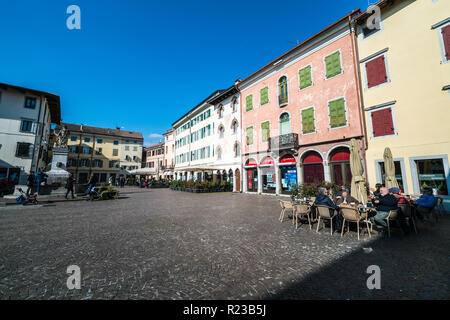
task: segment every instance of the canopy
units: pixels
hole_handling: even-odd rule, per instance
[[[140,175],[149,175],[156,174],[156,169],[154,168],[139,168],[141,169],[137,169],[130,171],[130,173]]]
[[[364,204],[367,203],[367,192],[365,184],[365,179],[363,175],[363,171],[362,162],[359,151],[359,145],[355,139],[351,139],[350,150],[350,166],[352,175],[351,188],[351,195],[357,199],[360,202]]]
[[[386,147],[384,151],[384,155],[383,156],[384,160],[385,174],[385,186],[388,188],[398,188],[399,186],[395,176],[395,167],[392,154],[390,148]]]

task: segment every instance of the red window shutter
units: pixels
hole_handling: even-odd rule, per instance
[[[444,46],[446,58],[448,60],[450,60],[450,25],[446,26],[447,27],[442,28],[442,34]]]
[[[381,84],[387,82],[387,75],[384,56],[380,56],[380,57],[374,59],[366,63],[366,72],[368,84],[368,88],[370,88]]]
[[[392,111],[391,107],[386,109],[378,110],[379,111],[374,111],[371,113],[372,117],[372,121],[373,135],[375,137],[389,135],[391,135],[395,133],[392,116]]]

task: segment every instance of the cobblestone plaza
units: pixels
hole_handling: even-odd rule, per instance
[[[278,197],[228,193],[208,194],[194,194],[161,189],[146,190],[126,187],[117,201],[80,201],[60,202],[41,206],[16,209],[10,207],[0,208],[0,299],[445,299],[449,298],[449,268],[450,219],[444,215],[436,226],[419,224],[419,234],[404,237],[400,230],[394,230],[392,237],[384,240],[375,235],[368,241],[366,233],[359,242],[355,232],[346,233],[342,239],[339,232],[330,235],[328,228],[317,233],[306,225],[296,230],[289,219],[282,223],[277,220],[280,212]],[[381,290],[369,290],[366,285],[367,269],[371,264],[381,267]],[[68,275],[65,271],[69,265],[78,265],[81,270],[81,290],[69,290],[66,285]]]

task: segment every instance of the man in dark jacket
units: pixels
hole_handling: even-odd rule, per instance
[[[359,201],[355,198],[351,196],[348,192],[349,191],[344,190],[340,195],[338,193],[334,201],[334,203],[338,206],[343,203],[345,204],[349,204],[353,203],[356,205],[360,204],[359,203]]]
[[[317,205],[324,205],[330,207],[329,211],[330,213],[330,217],[333,216],[335,210],[339,211],[340,207],[334,204],[332,200],[328,197],[328,190],[325,188],[319,188],[319,192],[318,195],[315,200],[314,204]],[[336,217],[336,226],[337,230],[340,230],[342,226],[342,216],[338,215]]]
[[[73,178],[73,174],[69,174],[71,175],[67,178],[66,185],[67,193],[66,191],[65,199],[66,199],[71,191],[72,199],[76,198],[74,196],[74,190],[73,190],[75,179]]]
[[[421,197],[413,202],[416,207],[417,210],[416,210],[418,218],[423,222],[424,221],[424,215],[429,215],[431,212],[437,201],[436,197],[433,195],[433,191],[431,187],[426,187],[423,189],[423,193]]]
[[[30,172],[27,178],[27,187],[26,195],[29,196],[34,186],[35,182],[35,175],[33,171],[30,171]]]
[[[380,187],[380,195],[378,199],[376,199],[371,195],[373,205],[375,206],[377,212],[375,216],[370,219],[375,225],[382,235],[384,235],[387,228],[387,223],[385,219],[389,214],[390,210],[398,210],[397,199],[394,195],[390,194],[388,188],[384,187]]]

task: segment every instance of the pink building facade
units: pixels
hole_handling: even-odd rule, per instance
[[[351,138],[358,139],[363,153],[365,143],[360,98],[360,93],[355,45],[355,36],[349,20],[360,11],[358,10],[343,18],[273,61],[239,83],[241,95],[242,130],[242,160],[244,167],[244,191],[249,192],[288,194],[294,184],[312,183],[327,181],[349,185],[351,180],[349,160],[349,147]]]

